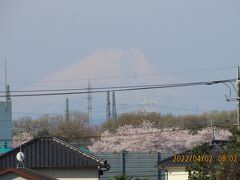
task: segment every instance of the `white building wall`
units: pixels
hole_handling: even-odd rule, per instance
[[[178,167],[174,168],[170,168],[166,170],[168,170],[168,178],[166,179],[171,180],[187,180],[188,178],[188,172],[187,172],[185,167]]]
[[[75,168],[77,169],[69,168],[59,168],[57,169],[33,169],[35,170],[44,175],[45,175],[56,178],[59,180],[98,180],[98,172],[97,168]]]

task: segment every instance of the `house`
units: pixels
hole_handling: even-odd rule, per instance
[[[76,147],[57,138],[53,137],[44,137],[42,138],[38,138],[31,140],[24,144],[1,155],[0,156],[0,169],[5,168],[10,168],[23,167],[31,169],[43,175],[62,180],[66,179],[71,180],[71,179],[78,180],[87,179],[91,180],[95,179],[99,179],[100,175],[102,175],[104,171],[109,171],[110,167],[106,160],[104,160],[88,152],[82,150]],[[21,151],[25,156],[24,162],[18,162],[16,158],[17,153]]]
[[[191,163],[183,162],[173,162],[174,156],[172,156],[168,158],[163,160],[158,163],[159,169],[162,170],[164,178],[164,179],[169,180],[187,180],[188,178],[188,172],[186,170],[187,166],[191,165]],[[185,155],[189,153],[189,151],[186,151],[186,152],[179,154],[175,155],[177,156],[180,155]]]
[[[37,172],[33,170],[26,168],[7,168],[5,169],[0,169],[0,179],[3,180],[56,180],[56,178],[54,178],[48,177]]]
[[[158,162],[158,168],[164,172],[164,176],[166,180],[187,180],[188,178],[188,176],[187,167],[193,164],[195,162],[193,161],[187,161],[183,160],[182,162],[182,157],[186,157],[190,155],[190,151],[185,151],[185,152],[171,156],[165,159]],[[211,155],[214,156],[215,156],[221,153],[226,145],[228,141],[218,140],[213,140],[212,142],[212,146]],[[180,159],[177,159],[179,157]]]

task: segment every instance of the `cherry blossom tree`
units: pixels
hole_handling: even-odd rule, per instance
[[[212,136],[212,132],[211,128],[205,128],[194,133],[193,133],[188,130],[174,129],[170,128],[160,129],[156,128],[153,123],[147,122],[143,122],[140,126],[134,127],[131,125],[126,125],[118,128],[115,133],[109,132],[108,130],[102,133],[100,139],[91,139],[92,145],[88,147],[90,151],[97,152],[118,152],[122,150],[133,152],[149,152],[153,151],[168,152],[180,152],[189,149],[198,145],[205,142],[209,142]],[[228,130],[220,129],[215,129],[215,139],[227,140],[231,134]]]
[[[13,136],[12,141],[12,147],[14,148],[20,146],[20,145],[25,143],[29,141],[33,138],[28,132],[21,132],[23,133],[19,133],[18,135]]]

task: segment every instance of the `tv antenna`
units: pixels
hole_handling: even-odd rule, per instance
[[[17,168],[24,168],[24,163],[23,162],[25,158],[25,156],[23,152],[21,150],[21,144],[20,147],[20,152],[17,153],[16,158],[18,162],[17,164]]]

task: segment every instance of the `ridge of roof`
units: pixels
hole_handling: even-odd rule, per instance
[[[74,146],[55,137],[52,137],[52,141],[53,139],[54,141],[63,145],[79,153],[92,159],[98,162],[104,164],[102,165],[106,165],[107,163],[107,161],[102,159],[103,158],[100,158],[96,156],[91,153],[86,152],[82,150],[81,149]]]
[[[55,137],[40,137],[32,139],[25,143],[20,145],[17,147],[5,153],[0,155],[0,159],[5,157],[14,152],[19,151],[20,147],[22,147],[22,148],[31,144],[38,141],[50,140],[70,149],[84,156],[85,157],[89,158],[100,164],[101,164],[102,167],[110,167],[110,166],[107,162],[107,161],[103,159],[98,157],[91,153],[89,153],[78,148],[77,147],[70,144],[62,140]]]
[[[25,145],[30,144],[37,139],[39,138],[35,138],[33,139],[32,139],[16,147],[5,153],[0,155],[0,158],[6,156],[11,153],[17,151],[19,149],[20,149],[21,146],[27,146]]]

